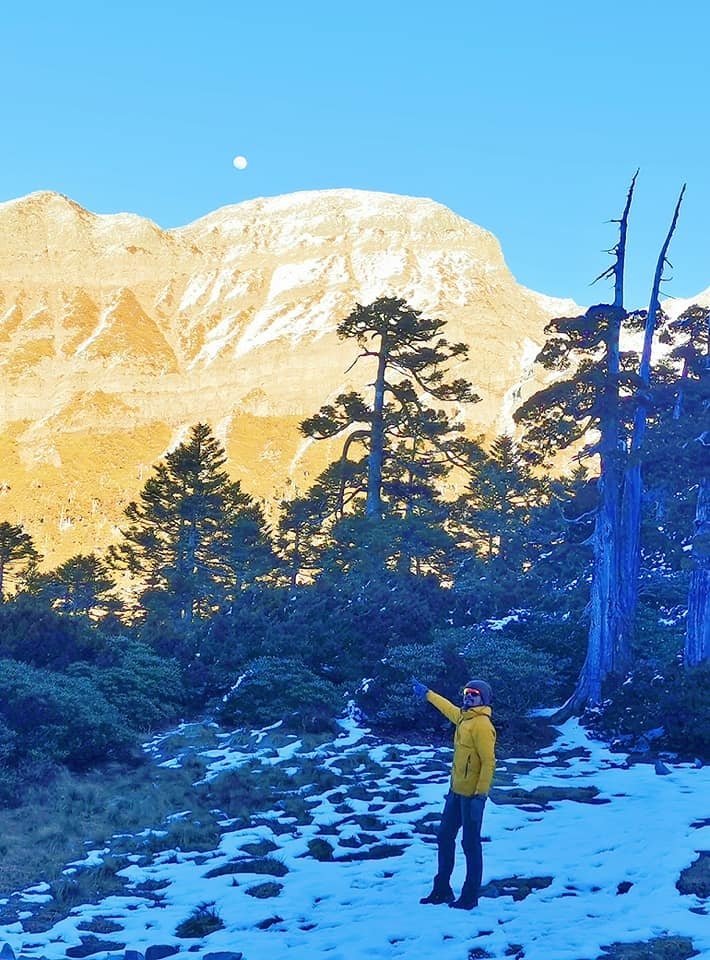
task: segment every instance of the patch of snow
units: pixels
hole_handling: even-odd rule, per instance
[[[485,626],[489,629],[498,631],[504,629],[510,622],[518,622],[520,618],[518,614],[512,614],[499,619],[493,619],[485,621]]]
[[[101,310],[97,324],[92,333],[83,342],[79,344],[75,351],[75,356],[81,356],[92,343],[107,329],[109,318],[116,305],[116,299]]]
[[[672,319],[677,319],[685,310],[694,305],[705,307],[710,307],[710,286],[708,288],[692,297],[688,298],[683,298],[667,297],[662,300],[661,305],[664,312]]]
[[[195,955],[231,949],[260,960],[302,960],[326,956],[336,960],[390,960],[397,957],[435,957],[439,960],[458,960],[475,947],[500,960],[511,955],[511,944],[523,944],[526,960],[576,960],[600,955],[602,944],[648,939],[663,935],[690,937],[700,957],[710,954],[710,929],[698,898],[680,895],[674,885],[681,870],[695,860],[703,833],[692,825],[707,813],[705,800],[710,789],[710,769],[674,764],[670,776],[658,777],[651,764],[625,768],[621,757],[588,736],[576,719],[560,726],[557,742],[539,753],[537,766],[515,775],[515,784],[528,790],[539,786],[596,787],[599,803],[587,804],[568,799],[547,802],[544,808],[488,802],[484,820],[484,883],[505,877],[551,877],[553,882],[516,903],[510,896],[483,897],[474,913],[419,906],[418,899],[430,886],[437,855],[429,837],[414,829],[416,823],[439,814],[447,788],[451,749],[378,741],[351,720],[343,720],[344,735],[311,754],[325,768],[338,769],[338,761],[352,754],[362,761],[345,785],[373,780],[370,800],[350,799],[353,815],[371,814],[370,803],[378,802],[378,841],[401,847],[399,857],[321,863],[307,855],[309,839],[331,839],[337,856],[350,851],[338,841],[360,840],[356,823],[342,823],[339,837],[328,831],[337,815],[327,793],[308,796],[313,823],[300,824],[277,808],[266,812],[259,826],[226,828],[209,863],[223,865],[237,857],[247,861],[243,844],[269,838],[279,843],[276,855],[288,868],[279,897],[262,902],[246,895],[250,885],[263,882],[263,874],[242,874],[236,887],[230,874],[207,879],[203,853],[165,850],[144,867],[133,864],[120,872],[127,880],[167,882],[160,905],[138,896],[113,896],[77,909],[46,931],[25,935],[19,922],[0,926],[0,934],[18,953],[31,940],[33,952],[57,960],[82,939],[79,925],[94,917],[109,915],[122,924],[121,939],[137,951],[157,942],[186,946],[173,936],[177,924],[208,898],[226,925],[203,942]],[[294,768],[297,737],[274,755],[270,749],[234,750],[235,767],[255,759]],[[383,800],[404,774],[410,782],[408,801],[396,805]],[[456,890],[462,882],[463,864],[459,849],[453,881]],[[385,770],[376,776],[362,757],[365,753]],[[663,843],[648,842],[657,835],[659,822],[663,824]],[[632,885],[622,897],[617,886],[624,880]],[[258,924],[277,915],[279,919],[263,930]],[[499,766],[514,770],[514,758]]]
[[[533,376],[535,359],[541,348],[538,343],[526,337],[523,341],[519,359],[520,373],[519,379],[505,392],[501,405],[501,409],[496,424],[496,431],[499,435],[503,434],[514,435],[517,429],[513,416],[514,412],[520,405],[522,397],[522,386]]]
[[[212,272],[206,275],[194,277],[187,286],[178,305],[178,311],[182,311],[197,304],[213,281],[215,276]]]
[[[288,263],[277,266],[272,275],[268,296],[272,299],[277,298],[281,293],[289,292],[318,281],[322,274],[323,262],[322,258],[313,258],[304,261]]]
[[[572,299],[554,297],[528,289],[527,291],[546,313],[552,318],[568,316],[573,317],[577,316],[586,312],[587,308],[576,304]]]

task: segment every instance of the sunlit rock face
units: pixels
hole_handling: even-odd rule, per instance
[[[51,564],[78,552],[101,549],[116,539],[126,504],[136,497],[153,464],[199,421],[208,422],[228,449],[230,473],[269,507],[306,489],[334,452],[334,447],[305,441],[297,424],[345,389],[364,389],[374,378],[365,360],[353,365],[355,345],[338,341],[335,327],[356,305],[384,296],[400,296],[420,311],[447,321],[446,337],[470,345],[470,357],[452,372],[471,380],[483,400],[460,413],[471,435],[512,431],[512,410],[541,383],[533,364],[548,318],[576,310],[573,303],[537,294],[518,285],[505,264],[496,238],[432,200],[349,190],[331,190],[253,200],[219,210],[187,226],[167,231],[133,214],[96,215],[55,193],[38,193],[0,206],[0,518],[23,523]]]

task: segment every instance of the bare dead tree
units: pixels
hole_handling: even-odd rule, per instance
[[[627,672],[630,665],[632,640],[638,596],[640,561],[642,481],[642,451],[646,430],[650,392],[652,347],[658,321],[659,309],[660,287],[666,265],[670,266],[668,251],[677,223],[686,185],[682,186],[672,220],[658,257],[649,303],[635,393],[635,406],[633,424],[623,481],[620,534],[620,563],[619,628],[616,639],[618,650],[614,658],[620,674]]]
[[[600,405],[598,451],[600,462],[600,471],[598,483],[599,500],[591,542],[593,550],[593,571],[589,607],[590,620],[586,656],[574,692],[554,717],[560,721],[582,712],[586,707],[600,702],[603,679],[617,668],[614,657],[618,651],[619,571],[619,540],[621,473],[619,392],[620,388],[620,332],[625,313],[623,304],[626,249],[629,216],[638,173],[638,169],[632,179],[619,223],[619,241],[612,250],[614,262],[598,279],[614,276],[614,303],[606,308],[605,359],[604,383]]]

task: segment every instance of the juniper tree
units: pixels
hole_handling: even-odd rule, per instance
[[[619,561],[620,575],[619,586],[618,647],[622,654],[616,666],[620,670],[628,669],[637,603],[641,553],[642,473],[642,462],[649,408],[652,401],[651,384],[651,365],[654,337],[659,321],[659,300],[663,271],[667,263],[668,250],[676,225],[685,189],[684,185],[675,208],[671,224],[658,257],[644,329],[643,342],[637,375],[631,400],[633,408],[633,422],[630,433],[624,472],[619,535]]]
[[[591,430],[597,430],[599,440],[584,451],[599,455],[599,500],[592,539],[594,558],[589,608],[590,620],[587,655],[576,689],[561,713],[569,713],[600,702],[602,681],[610,675],[623,676],[630,666],[632,629],[637,593],[640,550],[641,459],[648,412],[651,352],[658,314],[658,294],[668,248],[678,216],[682,193],[659,257],[646,324],[638,372],[634,370],[633,355],[620,352],[621,325],[630,318],[623,306],[623,277],[627,224],[636,177],[633,178],[620,224],[620,237],[613,266],[601,276],[614,276],[615,303],[596,305],[581,317],[552,320],[547,329],[553,333],[537,359],[550,369],[570,370],[571,376],[537,393],[515,415],[529,426],[527,442],[538,442],[546,455],[585,439]]]
[[[675,345],[668,358],[680,369],[676,377],[668,377],[656,392],[661,394],[656,403],[661,412],[653,426],[650,462],[653,504],[656,512],[656,527],[672,528],[677,554],[684,558],[690,550],[691,566],[687,599],[687,612],[684,661],[687,666],[694,666],[707,660],[710,653],[710,477],[708,414],[710,407],[710,308],[693,305],[668,323],[664,340]]]
[[[701,477],[698,485],[697,504],[692,549],[693,568],[691,572],[688,596],[687,622],[684,649],[684,662],[691,667],[706,662],[710,656],[710,479],[707,474],[707,460],[710,443],[710,434],[706,431],[699,440],[704,449],[706,460],[705,474]]]
[[[677,411],[680,419],[683,401],[697,416],[699,429],[690,446],[698,464],[697,476],[698,480],[695,518],[692,545],[693,568],[691,573],[688,598],[688,610],[684,652],[686,665],[695,666],[707,661],[710,656],[710,432],[707,425],[710,408],[710,309],[699,311],[690,308],[690,336],[683,369],[685,375],[684,394],[679,389]],[[681,325],[686,318],[685,313],[680,319]],[[695,389],[689,389],[691,381]]]

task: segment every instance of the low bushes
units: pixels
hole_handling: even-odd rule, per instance
[[[130,745],[132,738],[130,729],[123,721],[119,711],[84,677],[72,677],[11,660],[2,660],[0,664],[0,721],[4,726],[5,764],[13,768],[26,759],[47,759],[77,770],[86,768],[107,757],[117,757]]]
[[[133,639],[121,636],[108,639],[98,664],[76,663],[67,670],[69,676],[86,678],[119,712],[127,725],[138,731],[147,731],[175,718],[185,696],[179,667],[175,661],[163,659],[143,644]]]
[[[710,758],[710,664],[706,663],[692,669],[685,669],[679,655],[668,662],[646,661],[637,666],[623,684],[611,690],[600,711],[589,715],[589,724],[600,735],[615,742],[622,749],[636,751],[669,751],[687,759]]]
[[[160,658],[139,642],[122,637],[105,640],[97,663],[74,661],[63,673],[12,659],[0,660],[0,765],[3,769],[1,793],[8,803],[27,777],[36,778],[39,769],[48,765],[63,765],[73,770],[84,770],[110,759],[127,759],[134,745],[138,734],[175,718],[183,695],[178,670],[174,663]]]
[[[473,677],[487,679],[494,691],[493,717],[503,745],[507,749],[528,742],[539,725],[527,716],[532,708],[548,704],[561,694],[554,657],[521,641],[501,630],[480,626],[440,631],[431,643],[401,645],[392,649],[374,676],[363,684],[356,694],[356,702],[370,722],[385,729],[398,730],[411,727],[423,732],[448,729],[450,725],[436,710],[423,706],[412,694],[410,677],[414,676],[458,705],[463,684]]]
[[[343,705],[340,689],[328,680],[318,676],[299,660],[273,657],[260,657],[249,663],[230,691],[226,694],[218,708],[218,717],[221,722],[241,726],[255,726],[260,727],[282,721],[286,728],[308,731],[330,728]]]

